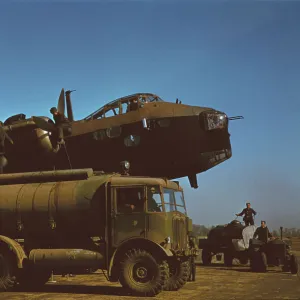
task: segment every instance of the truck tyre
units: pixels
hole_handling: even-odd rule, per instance
[[[189,261],[183,261],[173,260],[169,262],[169,278],[166,285],[165,286],[164,290],[171,291],[176,291],[183,287],[186,283],[188,280],[191,270],[192,272],[191,267]]]
[[[267,270],[267,258],[265,253],[264,252],[256,251],[253,253],[253,257],[251,259],[251,267],[252,271],[257,272],[266,272]]]
[[[148,252],[144,250],[138,249],[132,249],[127,252],[122,260],[120,264],[120,275],[119,280],[122,286],[127,289],[140,296],[154,296],[160,293],[166,285],[169,275],[169,270],[167,262],[158,261]]]
[[[206,249],[203,249],[202,252],[202,262],[204,266],[210,265],[212,260],[212,256],[211,252]]]
[[[233,263],[233,256],[230,251],[226,252],[224,254],[224,265],[227,267],[232,267]]]
[[[241,265],[247,265],[248,263],[248,258],[242,257],[244,258],[239,258],[239,261]]]
[[[28,269],[21,270],[23,271],[18,278],[18,282],[20,287],[23,288],[31,288],[36,287],[38,288],[43,286],[48,282],[51,275],[51,270],[40,270],[32,268]]]
[[[16,278],[17,266],[14,260],[14,258],[12,254],[11,254],[7,251],[1,251],[0,254],[0,292],[12,290],[15,286],[17,281]]]
[[[292,274],[297,274],[298,272],[298,262],[297,258],[293,253],[290,257],[290,270]]]

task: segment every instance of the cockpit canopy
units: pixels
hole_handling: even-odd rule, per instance
[[[145,103],[156,102],[164,102],[161,98],[154,94],[146,93],[139,93],[131,95],[125,97],[119,98],[105,105],[85,118],[84,120],[88,120],[105,118],[127,113],[133,110],[135,110],[131,108],[135,106],[138,107],[142,107]]]

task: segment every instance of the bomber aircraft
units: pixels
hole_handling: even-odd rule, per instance
[[[114,100],[81,120],[74,120],[70,95],[71,91],[65,92],[62,88],[58,103],[57,110],[61,115],[65,115],[65,103],[67,107],[66,121],[59,125],[47,117],[34,117],[28,118],[23,114],[18,114],[10,117],[4,123],[4,129],[13,141],[13,144],[5,143],[5,155],[9,161],[4,170],[5,173],[12,173],[41,171],[57,169],[68,169],[91,168],[108,172],[114,172],[120,169],[120,162],[126,161],[130,163],[130,175],[139,176],[153,176],[173,179],[188,176],[192,188],[198,187],[196,174],[206,171],[232,157],[230,138],[228,127],[229,120],[237,119],[242,117],[229,118],[225,113],[211,108],[186,105],[177,100],[173,103],[162,100],[159,96],[149,93],[138,93]],[[63,135],[63,141],[59,142],[59,127]]]

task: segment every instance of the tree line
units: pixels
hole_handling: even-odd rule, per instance
[[[207,227],[204,225],[193,224],[193,233],[198,236],[207,236],[208,232],[212,229],[216,227],[214,226]],[[300,229],[294,228],[283,228],[283,237],[299,237],[300,239]],[[277,229],[272,231],[273,236],[278,237],[280,237],[280,230],[279,228]]]

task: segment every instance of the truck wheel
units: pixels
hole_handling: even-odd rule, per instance
[[[266,272],[267,270],[267,258],[265,253],[263,252],[258,251],[254,252],[252,257],[251,260],[251,267],[252,271],[257,272]]]
[[[290,270],[292,274],[297,274],[298,272],[298,262],[297,258],[293,253],[290,257]]]
[[[192,271],[190,266],[189,261],[182,261],[174,260],[169,262],[169,267],[170,273],[169,278],[166,285],[165,284],[164,290],[171,291],[176,291],[183,287],[186,283],[189,277],[191,271]]]
[[[144,250],[138,249],[132,249],[127,252],[121,262],[120,267],[120,277],[119,279],[122,286],[130,290],[135,294],[142,296],[154,296],[160,293],[163,289],[167,282],[169,275],[169,270],[167,262],[159,262],[148,252]]]
[[[48,282],[51,275],[51,270],[40,270],[31,268],[29,269],[24,269],[23,271],[17,279],[20,287],[23,288],[29,288],[38,287],[36,288],[43,286]]]
[[[212,258],[211,252],[207,251],[209,250],[203,249],[202,252],[202,261],[203,265],[205,265],[206,266],[211,264]]]
[[[227,267],[232,267],[233,263],[233,257],[231,253],[229,252],[225,252],[224,255],[224,265]]]
[[[12,290],[15,287],[16,283],[16,277],[15,275],[17,270],[17,266],[16,266],[12,256],[11,254],[7,253],[7,251],[4,251],[0,253],[0,292]]]
[[[239,258],[239,261],[241,265],[247,265],[248,263],[248,258]]]

